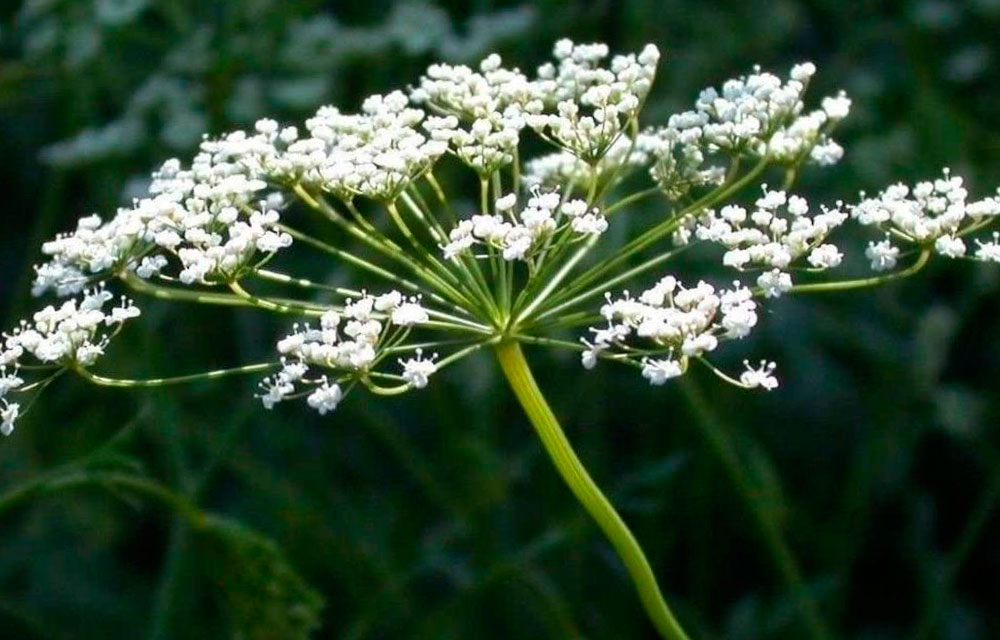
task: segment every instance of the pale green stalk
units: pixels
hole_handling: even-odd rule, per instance
[[[348,233],[385,256],[405,266],[415,275],[454,303],[461,305],[467,303],[467,299],[452,286],[422,265],[411,259],[393,243],[391,247],[343,218],[324,198],[310,194],[302,185],[295,185],[292,190],[306,204],[342,228]]]
[[[594,235],[585,242],[583,246],[574,253],[548,281],[543,289],[532,297],[532,301],[518,314],[514,320],[515,326],[524,319],[529,317],[531,313],[546,301],[572,270],[597,242],[600,236]]]
[[[384,278],[397,285],[415,293],[422,293],[432,300],[462,313],[468,313],[462,306],[433,292],[429,292],[413,281],[403,278],[392,272],[364,260],[287,226],[281,224],[281,229],[296,239],[317,250],[334,256],[361,267]]]
[[[485,309],[495,312],[499,311],[495,302],[489,292],[489,288],[474,258],[469,258],[463,251],[463,255],[458,261],[451,261],[458,271],[459,280],[467,290],[483,304]],[[426,212],[422,209],[427,205],[417,193],[420,204],[405,192],[400,196],[411,212],[423,223],[427,226],[435,240],[442,245],[448,242],[447,235],[428,208]],[[448,262],[441,262],[435,259],[436,263],[442,265],[442,269],[447,270]]]
[[[637,266],[598,284],[577,295],[573,295],[579,287],[569,287],[565,288],[552,298],[549,302],[555,305],[544,309],[542,313],[538,314],[533,320],[539,321],[547,317],[573,307],[595,296],[603,294],[619,283],[640,275],[677,255],[691,245],[686,245],[661,254],[652,258]],[[559,302],[568,296],[574,296],[565,302]]]
[[[388,202],[385,206],[391,218],[397,227],[419,256],[434,274],[448,281],[453,285],[461,289],[466,286],[466,282],[460,279],[429,251],[416,237],[403,218],[394,202]]]
[[[127,379],[111,378],[95,374],[82,367],[75,367],[75,372],[86,380],[96,385],[123,388],[150,388],[204,381],[215,380],[232,376],[265,372],[280,366],[279,362],[266,362],[232,368],[222,369],[180,376],[144,379]]]
[[[498,344],[496,352],[502,369],[511,387],[560,475],[609,540],[622,560],[638,592],[645,611],[662,638],[669,640],[689,640],[664,599],[650,565],[635,537],[593,480],[575,453],[534,378],[518,342],[509,341]]]
[[[675,231],[680,222],[685,216],[699,212],[727,198],[749,184],[765,170],[769,163],[769,158],[765,156],[745,176],[720,187],[683,209],[675,215],[647,231],[628,243],[612,256],[592,267],[574,280],[569,286],[574,287],[586,286],[609,271],[625,262],[633,255],[643,250],[657,241]]]
[[[602,211],[606,218],[620,209],[633,204],[662,191],[659,187],[654,186],[629,195],[617,201],[613,204]]]
[[[918,272],[926,266],[931,255],[931,249],[925,247],[921,251],[916,261],[910,266],[900,271],[884,275],[851,280],[794,285],[788,293],[815,293],[843,291],[876,286],[895,280],[908,277]]]
[[[234,281],[229,283],[229,287],[237,296],[246,300],[254,306],[277,313],[319,316],[327,312],[331,308],[302,304],[289,304],[259,297],[247,292],[238,282]]]
[[[287,275],[272,271],[258,269],[254,271],[254,275],[258,276],[262,279],[270,281],[293,285],[302,288],[329,291],[345,297],[360,298],[365,294],[359,291],[315,283],[303,278],[295,278]],[[457,316],[424,306],[425,310],[431,318],[438,318],[450,324],[460,325],[468,329],[483,333],[490,333],[490,328],[484,325],[462,317]],[[466,310],[456,306],[457,310],[467,315]]]
[[[279,225],[279,229],[307,245],[322,251],[371,273],[412,291],[420,291],[421,287],[415,283],[369,261],[312,237],[283,223]]]

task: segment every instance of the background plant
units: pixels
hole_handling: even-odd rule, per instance
[[[973,455],[973,462],[984,455],[985,442],[977,435],[977,425],[989,423],[978,420],[988,418],[993,410],[989,395],[975,394],[978,377],[984,368],[957,367],[957,363],[968,361],[964,345],[976,345],[970,352],[989,372],[990,344],[969,337],[983,334],[978,328],[989,322],[990,281],[949,276],[945,271],[936,271],[928,282],[928,288],[906,288],[895,292],[873,294],[862,302],[838,300],[825,309],[820,322],[802,322],[802,317],[792,314],[818,314],[814,306],[827,303],[810,301],[808,307],[799,307],[792,302],[792,312],[787,314],[789,325],[779,328],[780,336],[789,331],[803,332],[806,325],[815,327],[818,334],[802,343],[807,345],[829,344],[837,347],[831,352],[837,356],[821,358],[815,349],[803,350],[797,357],[786,352],[785,340],[778,340],[778,332],[774,344],[760,343],[762,353],[767,346],[767,352],[793,368],[789,376],[803,379],[803,375],[795,376],[794,363],[798,362],[800,371],[811,370],[816,389],[805,383],[798,392],[787,390],[783,393],[801,393],[801,401],[793,403],[795,421],[805,426],[795,433],[789,433],[783,424],[789,420],[785,407],[779,412],[777,404],[760,406],[761,420],[740,430],[740,442],[748,438],[761,439],[768,445],[751,447],[735,447],[731,437],[701,440],[698,432],[672,429],[640,429],[626,433],[614,432],[615,446],[604,446],[600,439],[613,437],[602,430],[587,430],[583,435],[584,455],[589,459],[607,460],[611,466],[604,477],[621,477],[620,471],[643,466],[634,460],[652,452],[690,448],[697,453],[674,473],[697,473],[702,480],[696,483],[682,483],[670,493],[661,488],[654,495],[658,500],[666,500],[673,511],[678,504],[691,504],[691,511],[680,511],[694,522],[716,522],[712,529],[727,531],[725,523],[730,522],[729,535],[706,540],[704,536],[692,533],[679,539],[666,539],[656,547],[675,557],[660,556],[664,567],[689,566],[691,585],[701,584],[707,603],[699,603],[697,610],[706,612],[707,620],[724,620],[729,609],[731,624],[758,638],[767,628],[767,612],[771,612],[773,633],[796,637],[796,622],[781,618],[783,594],[789,593],[775,580],[773,589],[761,591],[756,599],[740,599],[748,594],[749,583],[757,590],[773,575],[768,565],[742,567],[739,575],[712,569],[707,559],[703,565],[691,561],[690,558],[717,558],[717,563],[728,554],[755,555],[759,541],[757,530],[741,525],[750,512],[755,518],[767,517],[771,527],[782,529],[785,515],[795,550],[804,556],[809,580],[821,588],[827,585],[830,600],[823,605],[844,611],[842,624],[836,625],[847,632],[862,628],[905,628],[914,619],[900,602],[919,603],[919,597],[897,598],[894,595],[883,607],[861,605],[879,591],[859,591],[859,585],[870,584],[873,576],[907,576],[906,567],[914,566],[911,560],[922,559],[928,568],[928,599],[945,604],[943,608],[959,618],[952,620],[950,633],[961,633],[970,624],[972,630],[966,633],[989,633],[989,619],[975,613],[976,597],[987,603],[989,594],[968,581],[989,566],[979,550],[972,574],[966,574],[964,592],[973,604],[956,609],[940,596],[942,582],[927,559],[935,556],[928,549],[955,549],[951,544],[959,536],[967,517],[973,512],[970,495],[978,492],[969,488],[979,489],[985,485],[981,477],[971,477],[961,484],[952,500],[938,478],[957,474],[973,474],[975,469],[984,469],[985,478],[991,469],[988,456],[982,463],[968,464],[963,455]],[[988,158],[996,137],[990,137],[995,128],[989,125],[991,93],[980,91],[982,98],[974,104],[954,100],[943,96],[957,95],[956,86],[989,86],[989,75],[954,75],[954,68],[965,68],[958,64],[963,59],[975,62],[977,46],[980,57],[992,55],[988,40],[978,46],[976,33],[991,23],[989,7],[949,8],[949,5],[919,5],[902,14],[889,16],[890,22],[883,22],[880,17],[843,14],[840,8],[826,12],[819,6],[781,6],[777,15],[791,16],[785,21],[769,19],[766,27],[750,18],[744,21],[753,38],[738,44],[730,53],[714,47],[684,46],[685,41],[676,42],[676,53],[685,56],[664,67],[658,87],[665,99],[686,100],[708,78],[720,79],[728,75],[706,70],[714,65],[731,70],[745,69],[747,61],[759,60],[779,68],[777,51],[787,50],[794,53],[793,59],[808,57],[816,60],[825,71],[825,79],[836,78],[839,86],[842,82],[858,101],[869,102],[860,96],[856,86],[870,87],[862,76],[855,80],[849,78],[867,67],[851,57],[873,49],[864,45],[869,41],[882,42],[888,25],[892,38],[906,38],[913,55],[905,58],[905,63],[868,73],[873,79],[875,76],[886,79],[881,86],[871,87],[882,98],[871,103],[882,105],[882,116],[861,112],[861,117],[883,118],[872,123],[892,123],[896,133],[888,124],[869,127],[866,122],[852,124],[858,135],[871,136],[868,148],[865,139],[850,138],[851,128],[840,133],[849,150],[845,168],[820,179],[836,184],[833,192],[841,196],[851,190],[844,188],[845,180],[856,180],[857,185],[872,189],[904,175],[928,175],[945,161],[951,162],[955,170],[974,177],[980,171],[986,176],[995,167]],[[547,526],[547,510],[529,505],[537,497],[535,488],[521,492],[526,497],[516,512],[502,507],[509,482],[498,483],[497,477],[509,477],[508,474],[532,473],[532,484],[545,483],[546,468],[529,464],[535,459],[533,443],[525,435],[506,426],[516,419],[513,413],[505,420],[503,430],[469,432],[462,422],[455,423],[453,432],[448,431],[449,415],[436,416],[444,433],[453,435],[441,438],[442,430],[419,427],[428,423],[415,424],[404,433],[425,444],[423,451],[431,456],[431,463],[421,464],[413,460],[387,469],[384,465],[371,463],[363,452],[372,450],[372,460],[384,460],[386,451],[409,452],[412,458],[413,448],[399,446],[399,442],[378,427],[371,427],[388,440],[373,439],[345,430],[314,429],[312,438],[330,438],[324,446],[353,453],[348,463],[337,472],[345,474],[343,484],[345,495],[339,499],[329,497],[326,479],[307,479],[309,471],[302,471],[301,486],[313,486],[324,503],[331,499],[348,501],[361,511],[355,511],[368,532],[381,521],[386,536],[385,543],[373,541],[370,535],[354,537],[355,543],[345,543],[360,547],[377,545],[375,556],[380,562],[390,561],[390,565],[411,566],[407,558],[419,557],[426,559],[443,552],[432,566],[443,566],[449,573],[468,565],[477,575],[485,562],[488,566],[494,562],[490,558],[503,556],[494,547],[513,551],[529,539],[532,531],[541,531]],[[433,500],[432,504],[457,504],[473,510],[470,517],[481,523],[477,534],[462,533],[448,535],[440,542],[442,552],[396,542],[400,556],[397,560],[387,560],[385,552],[397,537],[404,537],[412,545],[416,540],[427,540],[421,536],[401,536],[398,519],[363,515],[371,503],[372,492],[379,491],[380,514],[394,511],[383,506],[395,503],[405,505],[414,499],[415,488],[428,486],[421,500]],[[672,33],[647,35],[639,25],[661,25],[655,29],[669,26],[683,32],[677,25],[685,24],[685,20],[655,21],[642,14],[642,9],[616,9],[606,14],[581,12],[581,36],[576,39],[596,38],[622,42],[623,46],[646,40],[670,43],[673,38],[686,36]],[[37,451],[33,458],[44,461],[72,457],[74,451],[89,450],[94,442],[114,430],[108,425],[123,422],[123,410],[120,398],[108,405],[108,415],[95,408],[93,431],[60,432],[60,439],[33,435],[16,447],[28,447],[26,451]],[[478,580],[466,580],[461,572],[447,579],[434,580],[442,592],[418,590],[421,596],[445,604],[451,593],[488,594],[476,603],[490,602],[490,610],[502,612],[507,598],[532,588],[525,578],[514,578],[516,590],[507,590],[504,576],[523,576],[523,571],[502,571],[480,588],[462,587],[465,584],[479,584]],[[427,634],[443,633],[440,629],[500,629],[485,623],[478,616],[466,617],[467,607],[453,606],[439,616],[425,616],[396,608],[398,598],[386,597],[385,606],[395,611],[396,618],[379,614],[370,619],[381,621],[376,631],[390,633],[393,628],[411,629],[415,617],[427,620]],[[629,400],[627,404],[637,408],[627,421],[620,415],[622,409],[609,407],[605,411],[590,404],[582,404],[577,408],[578,416],[564,416],[568,424],[607,424],[618,421],[640,424],[644,422],[639,396],[630,391],[635,380],[622,380],[619,388],[615,387],[616,375],[600,373],[595,381],[584,380],[584,384],[607,385]],[[802,56],[802,47],[782,43],[787,38],[809,33],[810,25],[844,24],[844,31],[852,41],[862,45],[853,49],[837,47],[837,51],[856,51],[851,54],[825,55],[820,51],[806,50]],[[615,593],[604,593],[608,607],[593,607],[585,627],[589,634],[601,635],[602,625],[618,624],[618,628],[638,625],[631,602],[623,593],[618,607],[615,602]],[[250,492],[231,493],[226,486],[266,482],[267,473],[237,475],[229,467],[234,463],[227,461],[221,485],[217,485],[210,498],[215,505],[251,512],[245,502]],[[298,471],[287,470],[287,459],[274,453],[275,438],[287,435],[288,427],[266,429],[257,414],[246,426],[258,434],[263,450],[259,454],[247,451],[248,456],[263,455],[268,465],[279,471],[279,477],[297,477]],[[870,397],[879,403],[856,405],[858,414],[865,416],[864,424],[823,424],[838,413],[830,411],[827,403],[835,403],[841,392],[845,397],[859,398],[859,394],[851,389],[852,378],[855,384],[865,384],[861,397]],[[204,428],[200,420],[183,418],[168,421],[172,427],[180,427],[187,454],[197,461],[205,449],[206,440],[212,440],[220,430]],[[336,576],[336,584],[342,587],[355,578],[359,585],[369,581],[364,571],[357,578],[346,577],[356,575],[346,569],[356,567],[356,559],[367,556],[346,551],[339,562],[335,556],[322,560],[333,565],[328,569],[313,569],[319,575]],[[163,424],[171,410],[183,416],[187,410],[198,416],[198,404],[212,406],[210,392],[197,392],[183,401],[189,405],[159,407],[143,420]],[[704,15],[682,16],[691,20],[691,32],[714,43],[729,42],[721,38],[709,38],[700,34],[717,27],[722,34],[733,26],[709,8]],[[308,539],[302,539],[304,528],[286,529],[291,526],[285,517],[261,525],[291,544],[290,549],[300,548],[308,554]],[[786,485],[795,487],[790,498],[783,497],[791,509],[776,508],[774,476],[762,470],[770,466],[761,452],[766,451],[777,461]],[[958,297],[969,301],[963,303],[971,310],[947,312],[933,304],[918,304],[935,300],[934,287],[952,290],[941,298],[950,302],[956,294],[952,291],[969,287],[969,294],[958,294]],[[721,468],[744,481],[738,493],[711,471],[718,459],[710,452],[730,452],[721,458],[737,465],[734,472],[730,465]],[[446,474],[446,482],[433,476],[449,465],[433,463],[434,460],[470,460],[468,477],[462,474],[460,483]],[[957,346],[942,355],[927,357],[922,353],[919,358],[908,355],[916,348],[912,336],[926,335],[925,349],[936,349],[932,353],[942,354],[941,345],[951,344],[940,336],[953,335]],[[140,430],[140,441],[147,443],[139,452],[147,451],[154,461],[168,449],[156,445],[156,430],[148,426]],[[661,417],[666,407],[678,412],[678,398],[669,391],[657,396],[656,404],[649,407],[650,415]],[[192,344],[191,364],[203,351],[190,336],[176,335],[170,343],[172,355],[183,353],[183,344]],[[850,535],[861,514],[870,514],[884,524],[868,531],[867,537]],[[483,462],[482,456],[495,455],[495,449],[525,451],[527,458],[515,455],[513,464]],[[424,521],[436,519],[432,514],[408,514],[407,525],[418,531],[439,530]],[[921,393],[921,403],[913,403],[900,378],[918,378],[916,389],[939,389],[933,393]],[[851,476],[849,499],[843,498],[843,464],[840,462],[855,459],[858,468]],[[828,510],[820,507],[830,495],[842,496],[843,510],[837,512],[850,515],[828,516]],[[303,520],[303,522],[337,522],[338,528],[326,535],[343,535],[350,527],[334,520],[325,507],[318,519]],[[43,589],[42,593],[94,593],[93,573],[88,571],[80,591]],[[847,378],[839,371],[846,366],[850,371],[879,372],[883,365],[892,375]],[[535,50],[525,53],[526,60],[539,60],[548,46],[549,35],[538,39]],[[411,424],[398,418],[420,414],[409,405],[400,405],[395,419],[381,425]],[[942,464],[941,448],[954,452],[958,460],[948,472],[936,466]],[[561,553],[545,556],[546,576],[551,569],[570,561]],[[607,37],[586,22],[618,28],[628,38]],[[82,212],[78,206],[55,207],[65,210],[66,219],[56,225],[59,228],[69,227],[74,217]],[[737,494],[758,498],[758,508],[748,512],[742,505],[733,502]],[[677,461],[665,460],[649,478],[660,478],[676,468]],[[294,450],[315,452],[316,448],[303,449],[297,427],[286,445]],[[220,359],[236,350],[233,339],[218,340]],[[366,408],[365,420],[351,416],[361,424],[377,423],[377,412],[383,409]],[[99,520],[107,521],[108,513],[101,505],[91,505],[93,511],[81,507]],[[114,181],[93,180],[99,188],[110,192],[115,200],[119,192],[113,188]],[[504,396],[491,396],[487,376],[491,375],[488,369],[479,372],[483,379],[485,398],[495,397],[499,403]],[[478,487],[482,491],[450,496],[449,487]],[[241,332],[249,343],[264,340],[254,335],[255,328],[244,325]],[[859,340],[858,325],[877,335],[881,340]],[[121,361],[122,371],[135,371],[138,365],[153,362],[144,357],[142,363]],[[914,542],[899,548],[899,531],[909,531]],[[882,301],[884,312],[875,318],[871,317],[872,300]],[[828,524],[827,518],[844,518],[846,529],[819,525]],[[310,508],[308,500],[296,499],[293,508],[302,510],[303,518]],[[554,506],[565,497],[556,485],[552,485],[551,493]],[[380,489],[386,473],[391,477],[400,474],[398,485],[389,482],[389,487]],[[739,424],[743,424],[744,415],[758,408],[746,408],[745,399],[741,399]],[[80,546],[80,522],[74,521],[72,541]],[[218,336],[237,336],[241,334],[223,326],[217,328]],[[932,59],[925,59],[922,52],[927,49],[926,44],[935,43],[935,54]],[[699,62],[697,55],[718,56],[725,59],[715,62]],[[550,618],[548,606],[539,614],[539,624],[561,617]],[[663,114],[680,109],[682,104],[661,104]],[[555,602],[578,602],[580,597],[562,594]],[[63,391],[58,402],[74,403],[72,392]],[[159,340],[147,344],[147,352],[166,348]],[[519,515],[514,527],[503,527],[505,519],[516,513]],[[950,382],[942,391],[934,381],[944,374]],[[896,552],[888,554],[878,552],[880,539]],[[916,130],[898,123],[935,123]],[[597,590],[586,585],[584,580],[579,582],[581,591],[591,595]],[[882,52],[885,57],[876,59],[895,60],[900,51]],[[935,366],[917,370],[909,363],[912,360]],[[702,548],[706,555],[684,553],[686,563],[680,556],[686,550]],[[465,555],[464,549],[476,550],[478,554],[486,554],[485,559]],[[14,231],[21,219],[14,220],[11,234],[5,234],[5,240],[17,238]],[[706,487],[713,487],[716,503],[706,499]],[[860,553],[863,561],[852,565],[845,559]],[[539,516],[534,529],[528,516],[535,508]],[[649,515],[648,525],[657,526],[660,521],[656,513]],[[636,499],[632,509],[649,508],[647,502]],[[72,186],[65,194],[79,193],[73,184],[82,181],[70,176]],[[907,160],[907,138],[917,160]],[[908,316],[911,311],[929,305],[930,311],[921,311],[918,316]],[[932,505],[949,505],[946,517]],[[556,372],[572,365],[572,363],[554,363]],[[686,92],[677,85],[684,84],[683,75],[690,73]],[[984,491],[981,504],[989,505],[990,491]],[[901,295],[914,298],[897,305],[894,302]],[[670,586],[683,594],[690,590],[679,584]],[[241,450],[252,447],[253,438],[243,441]],[[968,167],[950,159],[969,158]],[[33,565],[34,572],[44,572],[43,563]],[[62,609],[80,611],[80,602]],[[841,320],[827,327],[823,318]],[[924,409],[930,401],[937,412],[927,412]],[[288,490],[277,491],[275,505]],[[162,467],[156,469],[157,475],[170,476]],[[49,521],[48,536],[58,532]],[[17,165],[14,170],[30,170],[30,165]],[[21,136],[26,135],[31,128],[18,127]],[[906,583],[892,593],[906,593]],[[560,536],[576,530],[559,528]],[[885,402],[891,384],[892,403]],[[247,390],[234,389],[228,393],[240,395]],[[160,565],[150,567],[147,574],[153,575]],[[42,407],[46,411],[58,411],[58,406]],[[693,424],[678,416],[677,424]],[[155,395],[142,402],[160,402]],[[823,194],[822,183],[817,187],[817,198]],[[581,566],[591,567],[592,563],[583,558]],[[400,567],[382,575],[404,572]],[[657,539],[655,532],[640,537]],[[530,597],[533,603],[539,600],[532,590]],[[130,525],[121,531],[129,538]],[[972,606],[973,613],[958,615]],[[266,509],[254,509],[255,514],[266,513]],[[299,566],[312,566],[313,558]],[[784,416],[776,426],[774,416]],[[360,94],[385,87],[371,87]],[[112,592],[120,599],[123,595],[116,589]],[[149,545],[156,553],[162,546]],[[845,332],[839,326],[849,326],[852,330]],[[573,404],[564,398],[562,407]],[[762,509],[760,499],[771,508]],[[878,560],[870,565],[863,558]],[[658,108],[655,100],[647,108]],[[515,483],[515,487],[525,487],[522,481]],[[437,502],[443,496],[449,499],[444,503]],[[393,627],[393,619],[398,620],[399,627]],[[171,360],[180,368],[181,360]],[[96,407],[88,397],[88,407]],[[375,482],[376,477],[384,477],[382,482]],[[330,633],[338,632],[336,623]],[[713,393],[725,394],[713,387]],[[561,399],[552,399],[558,407]],[[267,496],[255,496],[259,502]],[[321,529],[306,527],[315,533]],[[924,513],[938,513],[936,518]],[[977,625],[987,625],[976,632]],[[19,251],[21,243],[13,241]],[[123,344],[121,353],[129,351]],[[983,179],[982,187],[991,182]],[[639,443],[636,439],[645,438],[647,441]],[[922,526],[924,533],[915,535]],[[746,9],[748,17],[754,8]],[[200,393],[208,394],[198,401]],[[490,447],[483,447],[484,442],[490,442]],[[113,207],[92,207],[107,210]],[[492,587],[499,580],[502,586]],[[388,449],[377,446],[379,441]],[[878,510],[864,505],[876,505]],[[509,605],[519,610],[517,603]],[[100,548],[107,549],[103,540]],[[338,571],[336,563],[343,562]],[[709,443],[715,450],[701,443]],[[140,604],[134,611],[142,611]],[[912,327],[923,327],[919,332]],[[53,424],[61,423],[54,417]],[[337,593],[335,588],[326,593]],[[566,584],[565,580],[552,581]],[[879,416],[878,420],[866,416]],[[346,490],[358,488],[360,492]],[[139,571],[131,575],[144,575]]]

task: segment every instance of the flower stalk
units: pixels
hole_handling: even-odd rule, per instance
[[[505,341],[496,346],[496,355],[507,380],[558,472],[567,485],[608,539],[625,565],[647,614],[662,638],[669,640],[689,640],[664,598],[646,556],[634,535],[591,477],[573,449],[535,379],[519,343],[515,341]]]

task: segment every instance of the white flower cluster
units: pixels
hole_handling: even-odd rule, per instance
[[[653,82],[661,53],[650,43],[638,54],[618,55],[612,58],[609,69],[601,66],[610,53],[606,44],[575,44],[566,38],[555,43],[553,52],[558,64],[548,63],[539,67],[535,86],[546,108],[556,110],[548,113],[530,112],[524,117],[528,125],[543,137],[588,163],[596,163],[636,118]]]
[[[693,234],[697,239],[718,243],[727,248],[722,264],[742,271],[753,267],[770,269],[759,277],[757,282],[767,297],[777,297],[791,288],[792,282],[787,270],[803,255],[812,269],[819,270],[833,268],[841,263],[843,255],[835,245],[823,243],[830,233],[845,222],[848,215],[836,209],[825,209],[814,215],[809,215],[810,207],[806,199],[780,191],[771,191],[763,184],[763,195],[755,201],[755,209],[751,212],[739,205],[727,205],[718,211],[708,210],[696,218],[692,217],[675,235],[675,241],[686,243]]]
[[[707,155],[720,152],[731,155],[745,154],[768,158],[776,162],[794,165],[807,160],[820,165],[834,164],[843,156],[843,149],[828,136],[834,126],[849,114],[851,102],[843,93],[822,99],[820,109],[805,113],[803,98],[809,81],[816,69],[812,63],[802,63],[792,68],[789,79],[783,82],[779,77],[755,67],[752,74],[726,81],[720,89],[708,88],[702,91],[695,103],[695,109],[671,116],[667,126],[656,132],[663,142],[651,174],[669,196],[676,199],[695,186],[717,184],[723,177],[721,167],[702,167]]]
[[[139,309],[128,299],[122,298],[117,306],[108,307],[114,296],[103,287],[84,292],[83,297],[66,300],[59,306],[49,306],[35,313],[30,321],[23,321],[10,334],[3,334],[0,344],[0,434],[9,435],[13,430],[14,424],[20,414],[20,404],[8,401],[7,396],[25,386],[19,371],[29,357],[41,365],[50,365],[56,369],[60,367],[87,367],[93,364],[104,352],[113,334],[127,321],[140,315]]]
[[[379,360],[381,346],[388,337],[390,327],[405,329],[427,322],[430,317],[417,298],[406,299],[397,290],[380,296],[364,295],[356,300],[349,300],[341,312],[329,311],[322,316],[318,327],[296,325],[292,333],[277,342],[277,349],[282,357],[283,366],[280,372],[265,379],[260,385],[264,393],[260,397],[265,407],[271,409],[277,403],[296,393],[298,385],[315,388],[308,398],[308,403],[322,414],[334,409],[343,395],[339,382],[356,374],[366,374]],[[425,386],[428,373],[427,366],[417,362],[414,366],[404,364],[404,376],[416,387]],[[340,375],[339,381],[331,382],[326,375],[316,378],[307,377],[312,366],[334,371],[334,376]],[[408,374],[411,368],[417,373]]]
[[[36,267],[34,290],[37,296],[51,289],[62,295],[78,294],[91,280],[128,269],[144,279],[157,275],[169,264],[171,256],[180,264],[177,278],[186,283],[213,283],[239,277],[243,271],[266,256],[290,245],[291,237],[277,229],[279,214],[272,205],[281,204],[276,195],[268,198],[261,193],[268,185],[248,171],[221,141],[205,140],[189,169],[183,169],[177,160],[169,160],[154,174],[148,197],[137,200],[132,207],[119,209],[116,215],[105,223],[96,215],[81,218],[74,233],[61,235],[42,246],[50,261]]]
[[[399,90],[383,96],[375,94],[364,101],[360,114],[343,114],[334,107],[323,107],[305,123],[311,137],[294,142],[288,146],[282,159],[302,173],[302,179],[346,199],[358,195],[382,201],[392,201],[416,178],[431,167],[447,151],[447,142],[430,139],[419,131],[418,127],[424,119],[424,111],[411,107],[405,94]]]
[[[957,258],[965,256],[968,248],[963,237],[1000,216],[1000,189],[997,195],[976,201],[969,201],[963,179],[944,168],[942,177],[932,181],[919,182],[911,188],[901,183],[890,186],[873,198],[865,198],[863,193],[860,203],[847,207],[851,217],[864,225],[876,227],[887,234],[883,241],[869,243],[866,253],[873,269],[879,271],[894,268],[900,250],[892,244],[892,238],[915,244],[932,244],[937,253],[946,257]],[[1000,247],[995,236],[992,241],[977,240],[978,248],[973,256],[979,260],[1000,262]]]
[[[503,68],[501,58],[496,54],[491,54],[480,63],[479,73],[464,65],[433,64],[420,79],[419,87],[411,91],[411,100],[444,115],[428,117],[423,125],[433,139],[448,143],[456,156],[483,176],[487,176],[497,169],[513,162],[516,149],[520,141],[520,132],[525,125],[524,115],[529,110],[540,111],[544,105],[537,98],[537,88],[519,70]]]
[[[7,436],[13,432],[15,423],[19,416],[21,408],[19,403],[9,402],[7,398],[8,394],[15,392],[24,385],[24,381],[19,375],[17,360],[20,355],[13,350],[0,349],[0,388],[0,434]]]
[[[468,219],[460,221],[449,233],[449,242],[442,247],[445,258],[450,260],[470,250],[474,245],[484,245],[499,252],[503,259],[508,261],[527,260],[556,232],[563,229],[578,236],[593,236],[602,234],[607,228],[608,222],[597,208],[589,207],[584,200],[576,199],[563,202],[558,192],[543,193],[536,190],[521,210],[516,212],[517,196],[512,193],[496,200],[494,206],[496,213],[475,215]]]
[[[103,287],[85,292],[79,300],[74,298],[65,301],[58,307],[50,305],[34,314],[31,322],[23,321],[11,334],[4,334],[4,350],[0,360],[6,365],[15,360],[28,353],[41,363],[89,366],[102,354],[110,338],[104,329],[121,326],[125,322],[141,315],[139,310],[129,299],[121,298],[120,305],[105,309],[114,296]]]
[[[530,80],[517,69],[503,69],[501,58],[494,53],[481,61],[478,72],[464,65],[435,64],[431,66],[411,94],[413,100],[443,115],[428,118],[424,125],[433,139],[448,142],[455,155],[484,176],[513,161],[522,130],[526,124],[572,157],[589,165],[599,162],[619,139],[629,123],[634,122],[655,76],[659,53],[655,46],[649,45],[638,55],[622,55],[612,58],[610,68],[600,66],[610,53],[605,44],[577,44],[565,39],[555,43],[554,52],[557,64],[548,63],[539,67],[537,79]],[[548,163],[566,164],[564,157],[557,156]]]
[[[412,107],[403,91],[395,91],[385,95],[372,95],[363,102],[360,114],[347,114],[332,106],[323,106],[304,124],[309,136],[302,138],[296,126],[281,127],[274,120],[264,119],[256,122],[254,135],[239,131],[226,136],[218,142],[247,169],[263,178],[286,185],[301,183],[332,193],[346,200],[361,196],[383,201],[393,201],[416,178],[431,167],[447,149],[446,142],[428,139],[418,128],[424,119],[424,111]]]
[[[608,302],[601,308],[601,314],[607,321],[607,327],[589,329],[593,335],[592,340],[582,340],[587,347],[582,356],[582,364],[588,369],[593,367],[600,356],[634,362],[641,366],[643,375],[651,384],[660,385],[670,378],[680,376],[687,370],[689,358],[702,356],[715,350],[721,340],[745,338],[757,323],[757,307],[750,289],[735,283],[732,289],[719,290],[703,281],[688,289],[671,276],[667,276],[635,299],[626,292],[622,298],[612,299],[608,294]],[[767,376],[750,377],[744,386],[770,386],[763,381]],[[647,346],[639,347],[628,344],[635,339],[646,341]]]

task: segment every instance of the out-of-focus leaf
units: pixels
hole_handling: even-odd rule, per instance
[[[290,564],[275,542],[234,520],[210,515],[197,530],[197,540],[205,554],[205,570],[222,595],[230,622],[237,638],[245,640],[307,640],[319,626],[324,605],[322,596],[306,583]]]

